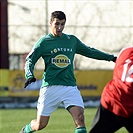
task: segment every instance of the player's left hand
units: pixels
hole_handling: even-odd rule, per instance
[[[115,62],[116,62],[117,57],[115,55],[112,61]]]
[[[33,78],[30,78],[25,81],[25,85],[24,88],[26,88],[30,83],[31,85],[31,83],[36,81],[36,78],[32,77]]]

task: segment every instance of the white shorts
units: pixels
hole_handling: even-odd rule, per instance
[[[50,114],[56,110],[59,106],[61,104],[63,104],[65,108],[66,108],[72,105],[77,106],[84,108],[84,105],[83,100],[81,96],[80,92],[77,88],[77,86],[59,86],[53,85],[55,86],[47,86],[43,88],[40,89],[40,93],[39,95],[37,107],[38,111],[38,115],[45,116],[50,116]]]

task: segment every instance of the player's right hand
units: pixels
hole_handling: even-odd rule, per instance
[[[32,77],[33,78],[30,78],[25,81],[25,85],[24,88],[26,88],[30,83],[31,85],[31,83],[36,81],[36,78]]]

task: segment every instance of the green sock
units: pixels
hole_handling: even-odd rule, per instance
[[[87,133],[86,127],[80,127],[75,129],[75,133]]]
[[[30,124],[26,125],[26,126],[24,130],[25,133],[33,133],[34,132],[31,128],[31,124]]]

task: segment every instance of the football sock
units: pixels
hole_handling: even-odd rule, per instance
[[[80,127],[75,129],[75,133],[87,133],[86,127]]]
[[[24,130],[25,133],[33,133],[35,131],[31,129],[31,124],[30,124],[26,125],[26,126]]]

